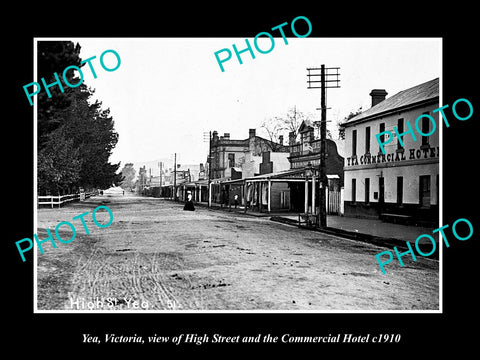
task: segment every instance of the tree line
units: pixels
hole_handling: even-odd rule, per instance
[[[44,92],[40,92],[37,96],[38,107],[37,118],[37,183],[39,195],[46,194],[58,195],[75,192],[82,188],[89,190],[96,188],[107,188],[121,181],[122,175],[116,173],[121,163],[111,165],[109,158],[118,141],[118,134],[114,129],[114,122],[109,109],[103,109],[100,101],[91,99],[94,91],[83,83],[77,87],[73,88],[65,86],[62,93],[58,85],[50,88],[51,98]],[[38,52],[37,75],[38,79],[44,77],[47,84],[55,83],[54,73],[61,73],[66,66],[74,65],[82,68],[80,53],[81,46],[70,41],[38,41],[37,46]],[[79,82],[72,68],[65,74],[68,82],[74,84]]]

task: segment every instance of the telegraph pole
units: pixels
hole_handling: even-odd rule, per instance
[[[321,140],[319,174],[320,189],[319,194],[320,209],[319,216],[319,226],[323,228],[327,226],[326,211],[326,188],[327,184],[326,161],[326,128],[327,118],[326,113],[327,109],[326,104],[326,88],[339,88],[339,67],[324,68],[326,67],[323,63],[320,68],[307,68],[308,72],[307,77],[308,89],[312,89],[321,88],[321,107],[320,136]],[[319,79],[315,76],[320,76],[320,80],[311,80],[314,79]],[[328,69],[333,72],[328,73]],[[320,88],[316,84],[320,83]],[[312,204],[312,208],[316,205]]]
[[[208,159],[207,164],[208,162],[208,204],[209,208],[211,205],[211,188],[210,183],[211,185],[212,163],[211,155],[212,139],[212,133],[210,130],[209,133],[204,132],[204,143],[206,140],[206,136],[208,136],[209,146],[209,152]]]
[[[176,167],[177,169],[176,162],[176,153],[174,153],[174,180],[173,185],[174,197],[174,201],[177,201],[176,183]]]
[[[160,187],[162,187],[162,167],[163,163],[161,161],[159,164],[160,170],[159,177]]]
[[[322,63],[321,68],[321,114],[320,135],[321,139],[320,162],[320,189],[319,193],[320,207],[320,218],[319,224],[321,228],[327,227],[326,218],[326,186],[327,182],[325,160],[326,162],[326,102],[325,71],[325,67]]]

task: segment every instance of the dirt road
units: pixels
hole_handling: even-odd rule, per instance
[[[412,310],[439,309],[439,285],[438,262],[419,257],[416,262],[404,256],[405,268],[393,262],[387,266],[387,274],[382,274],[374,256],[385,248],[301,229],[259,218],[198,207],[194,212],[183,211],[183,204],[153,198],[99,196],[59,209],[38,209],[38,233],[40,239],[48,237],[44,228],[54,231],[56,225],[86,211],[90,214],[84,218],[90,234],[85,233],[79,220],[74,221],[77,231],[76,239],[68,244],[59,243],[55,250],[45,242],[45,254],[38,254],[37,279],[37,305],[39,310],[189,310],[380,310],[403,309]],[[90,215],[97,206],[102,204],[110,207],[115,217],[108,229],[95,226]],[[59,234],[68,239],[72,235],[68,227],[61,227],[65,232]]]

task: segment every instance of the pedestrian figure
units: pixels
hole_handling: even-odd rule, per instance
[[[230,201],[229,192],[225,191],[225,207],[229,207],[230,208],[231,206]]]
[[[188,191],[187,194],[187,200],[184,206],[183,210],[193,211],[195,210],[194,205],[192,200],[192,196],[191,191]]]
[[[238,194],[235,194],[234,197],[234,204],[236,210],[238,203]]]
[[[225,202],[225,191],[223,188],[220,193],[220,203],[222,209]]]

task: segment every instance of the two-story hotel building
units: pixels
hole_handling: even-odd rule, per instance
[[[372,89],[372,107],[345,122],[345,149],[347,155],[344,166],[344,181],[345,187],[344,200],[345,216],[376,218],[389,218],[395,220],[403,220],[419,224],[437,224],[439,216],[439,131],[438,112],[432,112],[439,107],[439,79],[437,78],[402,91],[386,99],[386,90]],[[415,120],[422,114],[427,114],[434,118],[437,125],[436,131],[431,136],[422,136],[415,130]],[[394,135],[392,141],[385,145],[385,154],[382,153],[375,135],[388,130]],[[417,124],[423,134],[431,133],[433,125],[427,117],[422,117]],[[411,133],[402,136],[403,146],[399,142],[393,128],[397,127],[399,135],[408,130],[407,120],[415,132],[416,142]]]

